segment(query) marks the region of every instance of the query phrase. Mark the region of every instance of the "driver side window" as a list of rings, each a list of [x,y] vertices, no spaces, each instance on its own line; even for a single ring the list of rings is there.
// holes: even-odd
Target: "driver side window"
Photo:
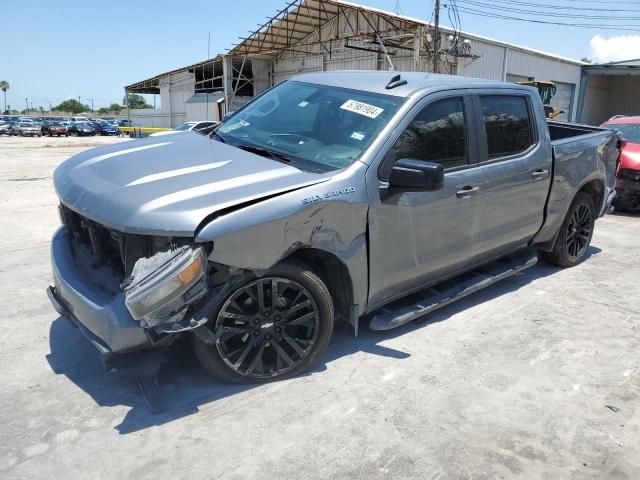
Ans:
[[[396,161],[405,158],[429,161],[442,164],[446,170],[468,164],[466,125],[464,110],[464,105],[462,97],[453,97],[434,101],[423,108],[414,118],[395,143],[393,149]]]

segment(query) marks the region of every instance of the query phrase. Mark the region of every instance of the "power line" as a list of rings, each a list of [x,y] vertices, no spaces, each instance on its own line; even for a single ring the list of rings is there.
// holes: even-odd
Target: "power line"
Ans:
[[[578,28],[583,28],[597,30],[616,30],[625,31],[640,32],[640,27],[637,25],[614,25],[592,24],[557,22],[542,20],[518,17],[507,15],[497,14],[490,12],[464,7],[458,7],[460,12],[482,17],[500,19],[510,20],[533,23],[566,26]]]
[[[607,0],[606,3],[613,4],[635,5],[637,6],[638,5],[637,0],[626,1],[624,0]],[[568,2],[590,3],[603,4],[603,0],[564,0]]]
[[[600,15],[580,15],[573,13],[556,13],[536,11],[499,5],[482,1],[466,0],[460,0],[464,3],[480,7],[494,9],[511,13],[531,15],[547,17],[566,18],[592,20],[624,20],[628,21],[633,20],[640,20],[640,17],[624,17]]]
[[[585,7],[576,7],[553,4],[542,4],[512,0],[489,0],[493,3],[499,3],[511,5],[516,5],[550,9],[568,11],[596,11],[613,12],[640,13],[640,9],[617,9],[607,8]]]

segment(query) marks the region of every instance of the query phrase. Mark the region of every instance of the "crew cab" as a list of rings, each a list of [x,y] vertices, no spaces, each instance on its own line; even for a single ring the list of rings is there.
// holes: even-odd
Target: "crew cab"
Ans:
[[[57,312],[78,327],[99,351],[107,366],[136,364],[144,353],[156,353],[182,336],[189,335],[197,356],[208,372],[225,382],[266,382],[307,371],[328,345],[335,322],[347,322],[357,332],[360,319],[368,319],[370,328],[384,331],[408,322],[533,265],[538,258],[568,268],[587,259],[596,218],[604,214],[613,199],[619,147],[616,132],[595,127],[547,122],[538,92],[527,86],[436,74],[357,71],[305,74],[278,84],[226,118],[209,136],[182,133],[87,150],[62,163],[53,174],[63,224],[52,238],[53,285],[47,291]]]

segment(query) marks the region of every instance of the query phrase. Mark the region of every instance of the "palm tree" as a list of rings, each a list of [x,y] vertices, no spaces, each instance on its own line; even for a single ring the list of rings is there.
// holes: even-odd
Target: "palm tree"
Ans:
[[[0,81],[0,89],[3,91],[4,95],[4,112],[8,111],[7,110],[6,95],[7,90],[11,87],[10,86],[8,82],[3,80],[4,81]]]

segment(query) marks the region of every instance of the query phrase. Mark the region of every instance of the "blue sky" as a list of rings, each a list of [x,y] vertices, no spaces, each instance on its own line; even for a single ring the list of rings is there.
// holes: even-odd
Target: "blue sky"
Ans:
[[[288,0],[191,0],[184,2],[161,0],[110,0],[106,2],[87,0],[63,0],[59,2],[45,2],[38,0],[10,0],[2,4],[0,26],[0,80],[10,81],[7,103],[21,110],[25,108],[25,96],[36,107],[42,104],[47,110],[49,100],[54,106],[68,97],[80,98],[89,105],[92,97],[96,108],[122,100],[124,85],[176,68],[205,59],[207,55],[207,36],[211,32],[211,54],[223,53],[241,36],[283,7]],[[533,24],[478,17],[462,13],[462,28],[467,31],[577,59],[592,55],[590,40],[599,33],[605,39],[630,32],[602,31]],[[405,15],[426,19],[431,16],[433,0],[400,0],[400,7]],[[578,6],[599,8],[614,4],[590,0],[540,0],[544,3],[570,7]],[[397,0],[359,0],[363,4],[388,10],[394,10]],[[619,0],[619,8],[637,8],[640,18],[640,0]],[[448,24],[447,12],[443,10],[443,23]]]

